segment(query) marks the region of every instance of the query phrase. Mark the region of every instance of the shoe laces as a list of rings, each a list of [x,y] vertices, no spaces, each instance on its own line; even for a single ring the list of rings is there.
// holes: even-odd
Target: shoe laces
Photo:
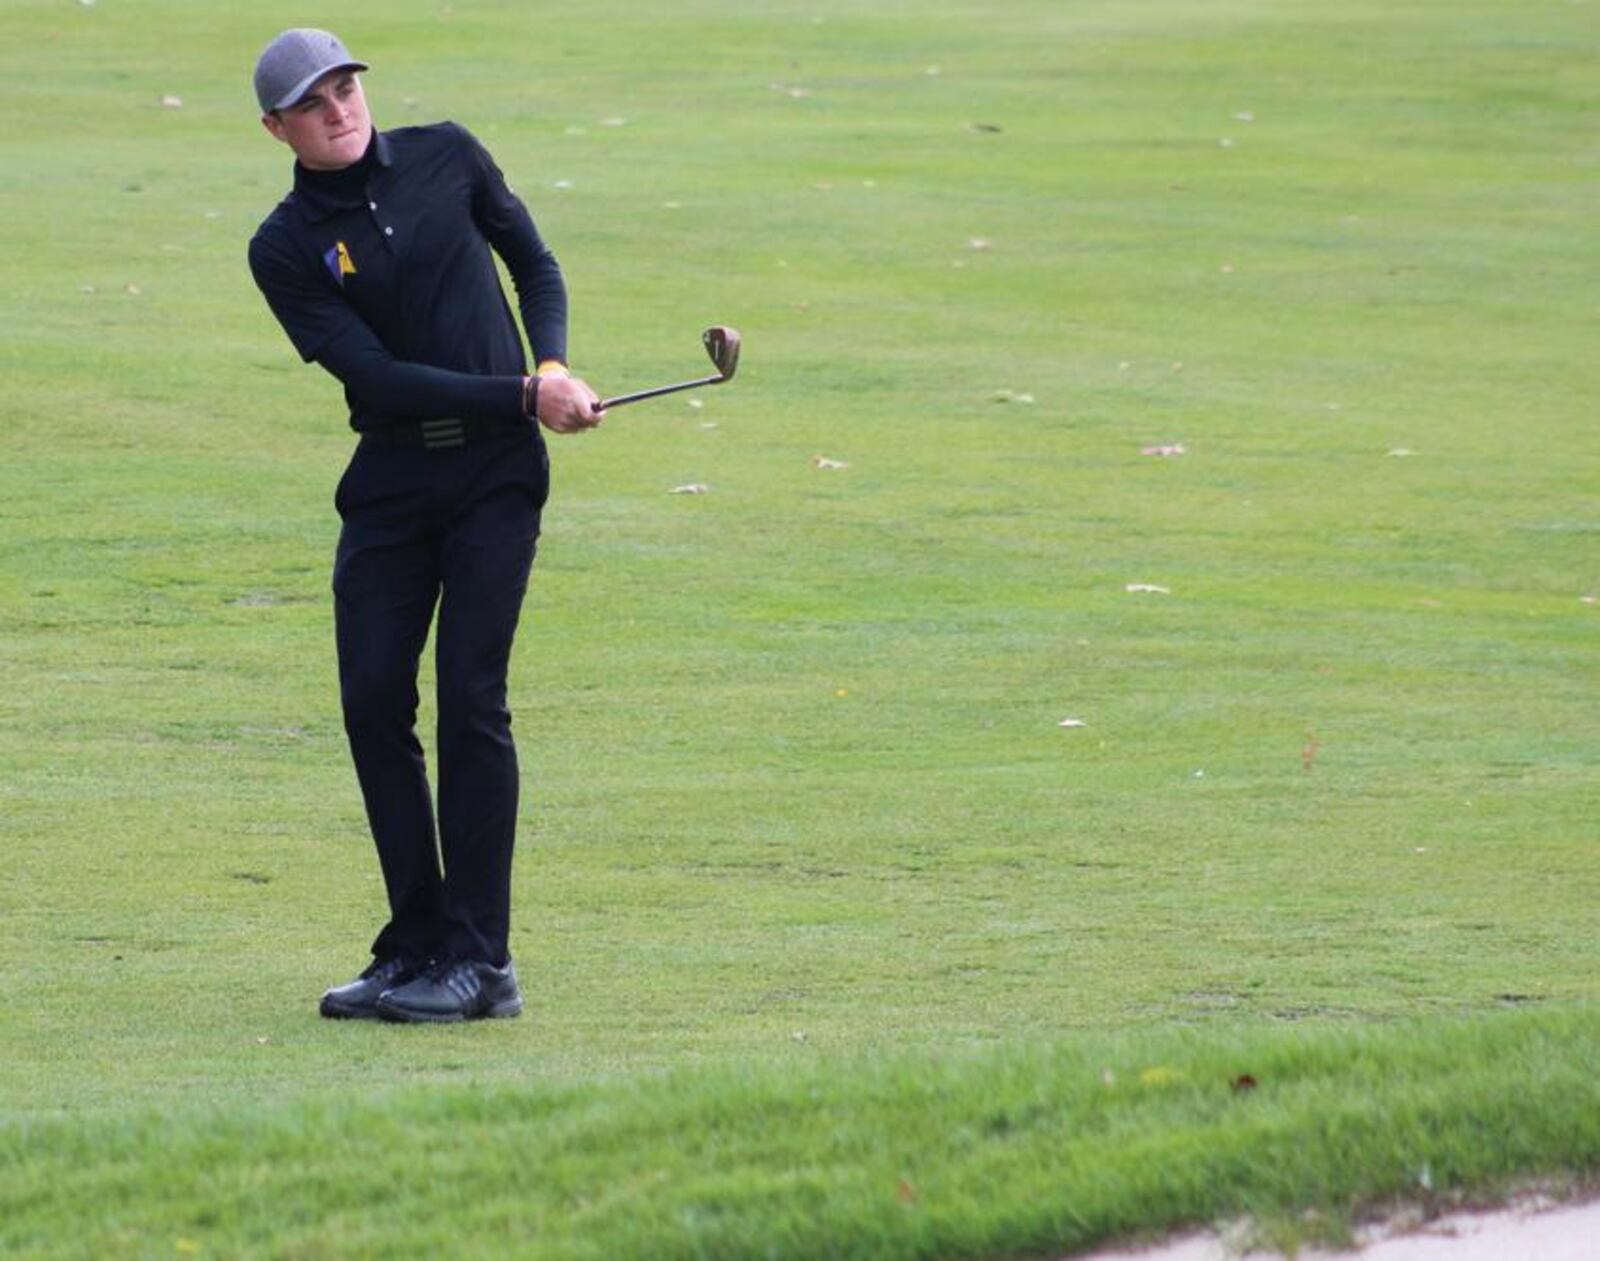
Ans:
[[[422,973],[430,980],[436,982],[443,982],[453,971],[462,966],[464,961],[450,955],[438,956],[429,963]]]
[[[404,955],[399,955],[381,960],[376,960],[361,974],[363,979],[379,978],[386,979],[403,974],[414,966],[414,960]]]

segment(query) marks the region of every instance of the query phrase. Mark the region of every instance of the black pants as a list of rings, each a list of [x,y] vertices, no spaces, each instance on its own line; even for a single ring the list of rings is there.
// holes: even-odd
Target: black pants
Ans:
[[[509,659],[548,491],[548,461],[540,434],[529,427],[455,448],[428,451],[363,438],[339,485],[335,501],[343,521],[333,578],[341,694],[345,726],[388,894],[390,918],[373,943],[374,954],[450,955],[502,964],[508,959],[510,879],[518,798],[518,768],[506,698]],[[416,727],[418,663],[436,608],[438,822]]]

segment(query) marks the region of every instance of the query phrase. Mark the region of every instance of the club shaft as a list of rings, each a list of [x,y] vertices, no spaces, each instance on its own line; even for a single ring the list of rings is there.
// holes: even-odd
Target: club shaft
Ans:
[[[601,401],[595,410],[603,410],[646,399],[693,388],[721,383],[726,378],[719,374],[712,376],[626,394]]]

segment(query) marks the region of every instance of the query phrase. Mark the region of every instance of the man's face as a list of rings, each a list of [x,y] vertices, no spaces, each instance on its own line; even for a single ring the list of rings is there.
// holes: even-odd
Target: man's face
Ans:
[[[312,170],[337,170],[350,166],[363,156],[371,138],[372,124],[358,75],[351,70],[336,70],[318,80],[298,103],[262,117],[262,123],[272,135],[289,145],[303,166]]]

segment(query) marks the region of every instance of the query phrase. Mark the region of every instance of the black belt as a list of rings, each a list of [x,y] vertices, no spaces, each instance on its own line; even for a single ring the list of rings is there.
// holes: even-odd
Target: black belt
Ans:
[[[457,448],[487,438],[506,435],[527,429],[529,422],[445,418],[412,422],[406,422],[379,430],[369,431],[363,435],[389,445],[433,449]]]

